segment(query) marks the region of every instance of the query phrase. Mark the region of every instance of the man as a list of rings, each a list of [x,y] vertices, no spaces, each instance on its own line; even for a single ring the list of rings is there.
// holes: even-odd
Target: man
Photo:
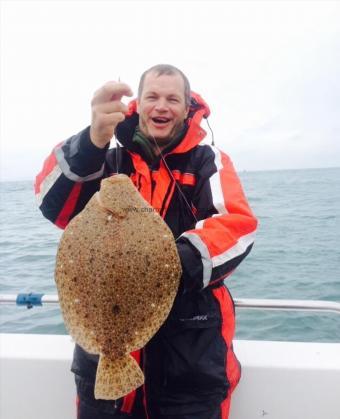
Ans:
[[[157,65],[146,71],[141,77],[137,100],[132,101],[128,107],[123,104],[122,97],[133,95],[130,87],[123,83],[109,82],[96,92],[92,101],[92,121],[90,126],[54,149],[36,180],[36,192],[40,200],[42,213],[58,226],[64,228],[70,219],[79,212],[98,189],[102,178],[117,173],[125,173],[130,177],[141,194],[160,214],[173,232],[181,261],[183,273],[179,290],[168,319],[142,351],[134,354],[145,372],[145,385],[120,400],[112,401],[94,400],[93,389],[98,357],[88,354],[76,344],[72,369],[76,379],[78,398],[78,419],[103,419],[131,417],[135,419],[228,419],[231,393],[240,379],[240,366],[233,352],[232,341],[234,334],[234,308],[232,298],[223,282],[251,250],[257,223],[247,203],[238,178],[228,157],[213,146],[199,144],[206,134],[199,123],[211,113],[207,105],[200,96],[190,91],[189,81],[180,70],[170,65]],[[121,145],[113,149],[108,148],[114,133]]]

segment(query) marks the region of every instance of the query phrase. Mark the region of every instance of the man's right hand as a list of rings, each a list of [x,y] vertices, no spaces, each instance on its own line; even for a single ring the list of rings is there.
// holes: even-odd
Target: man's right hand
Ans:
[[[104,148],[109,143],[113,136],[116,126],[125,119],[125,115],[127,111],[127,107],[121,100],[123,96],[132,96],[133,94],[131,89],[127,84],[112,81],[105,84],[98,90],[95,93],[91,103],[92,113],[92,120],[90,130],[90,137],[93,144],[100,148]]]

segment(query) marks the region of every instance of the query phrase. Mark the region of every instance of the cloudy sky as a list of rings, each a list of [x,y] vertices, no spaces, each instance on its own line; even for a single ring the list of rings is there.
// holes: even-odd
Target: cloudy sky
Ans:
[[[33,179],[42,166],[43,161],[54,145],[79,131],[90,123],[90,102],[94,91],[107,81],[120,79],[128,83],[136,93],[140,73],[156,63],[171,63],[182,69],[189,77],[193,90],[199,92],[210,105],[212,114],[209,120],[214,132],[217,145],[229,154],[238,170],[262,170],[340,166],[340,2],[322,1],[215,1],[191,1],[72,1],[1,1],[1,180]]]

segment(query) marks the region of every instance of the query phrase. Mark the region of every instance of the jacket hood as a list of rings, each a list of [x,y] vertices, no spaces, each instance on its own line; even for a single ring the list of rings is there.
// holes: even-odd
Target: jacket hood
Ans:
[[[206,118],[210,115],[210,109],[206,103],[199,94],[191,91],[191,102],[188,116],[185,121],[186,131],[181,141],[175,145],[173,149],[165,150],[165,154],[185,153],[200,143],[206,135],[206,131],[200,126],[203,117]],[[129,150],[141,154],[138,145],[134,144],[132,140],[137,126],[139,122],[139,116],[137,112],[137,100],[135,99],[128,104],[128,111],[124,121],[117,125],[116,134],[118,141]]]

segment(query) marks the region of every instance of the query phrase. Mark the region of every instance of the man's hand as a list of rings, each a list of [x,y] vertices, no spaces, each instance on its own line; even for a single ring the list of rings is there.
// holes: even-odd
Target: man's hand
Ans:
[[[127,106],[121,102],[122,96],[132,96],[133,94],[131,89],[127,84],[111,81],[113,82],[108,82],[98,90],[95,93],[91,103],[92,111],[92,119],[90,131],[90,137],[93,144],[100,148],[104,148],[110,141],[114,134],[116,126],[125,119],[125,114],[127,111]]]

